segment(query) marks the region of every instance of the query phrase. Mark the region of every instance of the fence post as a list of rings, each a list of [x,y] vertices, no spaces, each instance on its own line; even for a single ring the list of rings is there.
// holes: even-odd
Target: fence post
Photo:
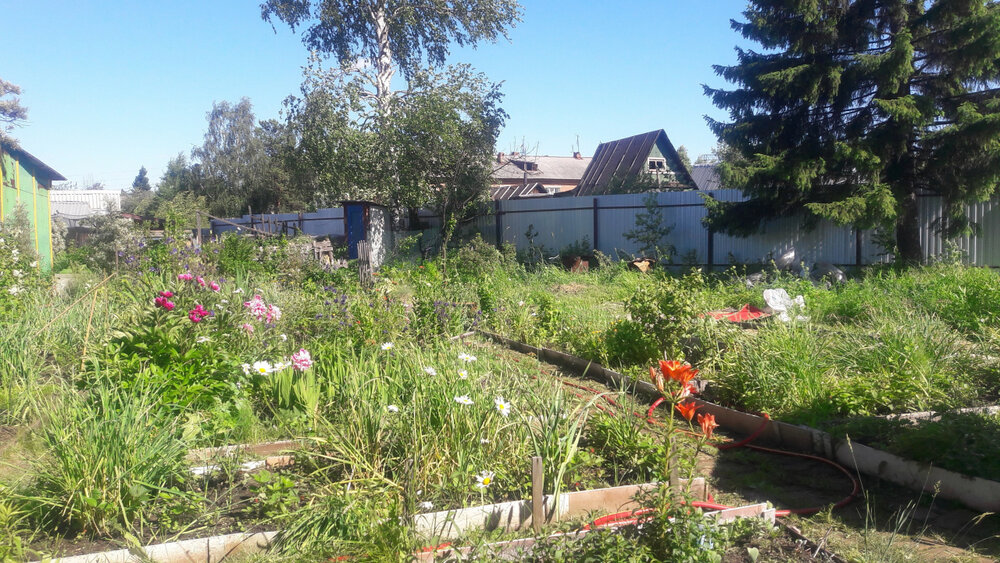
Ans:
[[[531,498],[532,506],[532,520],[533,528],[536,534],[541,534],[542,525],[546,518],[544,510],[544,492],[543,488],[544,480],[543,464],[541,456],[533,456],[531,459],[531,478],[532,494]]]
[[[599,222],[598,218],[599,214],[599,209],[598,198],[594,195],[593,204],[593,244],[594,250],[599,250]]]
[[[859,228],[855,228],[855,262],[858,267],[862,266],[862,232]]]
[[[499,199],[494,201],[495,225],[495,244],[498,250],[502,248],[502,219],[501,202]]]

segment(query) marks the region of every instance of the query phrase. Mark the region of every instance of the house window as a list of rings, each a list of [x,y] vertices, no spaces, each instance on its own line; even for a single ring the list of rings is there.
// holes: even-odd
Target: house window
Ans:
[[[662,171],[666,171],[666,162],[665,158],[648,158],[648,170],[652,172]]]

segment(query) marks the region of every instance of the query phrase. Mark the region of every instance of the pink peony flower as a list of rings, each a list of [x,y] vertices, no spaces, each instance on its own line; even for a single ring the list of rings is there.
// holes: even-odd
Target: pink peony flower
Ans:
[[[182,274],[178,274],[177,279],[181,281],[189,281],[193,279],[193,275],[189,273],[184,273]]]
[[[217,282],[213,281],[209,284],[209,286],[212,290],[216,292],[220,291],[220,286]]]
[[[205,287],[206,283],[204,279],[200,276],[199,275],[196,279],[197,282],[199,286],[204,287]]]
[[[244,323],[243,325],[242,323],[242,327],[248,334],[252,334],[254,331],[254,326],[248,323]]]
[[[169,311],[173,310],[176,306],[174,302],[170,301],[167,301],[163,304],[163,308]]]
[[[199,304],[196,304],[195,308],[189,311],[189,319],[194,323],[199,323],[204,317],[209,316],[209,312],[203,308],[203,306]]]
[[[164,298],[169,298],[173,296],[174,295],[172,292],[168,291],[162,291],[158,293],[160,294],[159,295]]]
[[[292,365],[296,370],[303,371],[311,367],[312,363],[310,354],[306,349],[301,349],[292,355]]]
[[[162,295],[162,293],[166,293],[172,295],[168,292],[161,292],[160,296],[155,298],[154,302],[156,306],[161,307],[168,311],[174,309],[175,305],[173,302],[168,300],[166,296]]]

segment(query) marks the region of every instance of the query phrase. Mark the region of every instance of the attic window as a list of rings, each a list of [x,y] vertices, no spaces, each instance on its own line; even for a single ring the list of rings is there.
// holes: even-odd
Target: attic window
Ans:
[[[662,171],[666,170],[666,162],[665,158],[648,158],[648,170],[652,172],[658,171]]]
[[[538,171],[538,166],[536,162],[521,160],[515,160],[511,162],[523,170],[528,171]]]

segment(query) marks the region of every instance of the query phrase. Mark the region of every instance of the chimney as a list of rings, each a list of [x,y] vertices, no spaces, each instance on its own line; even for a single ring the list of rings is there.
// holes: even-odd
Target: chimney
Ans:
[[[578,160],[582,160],[582,156],[580,152],[574,152],[573,154],[573,158]]]
[[[501,165],[504,161],[505,154],[503,152],[499,152],[497,155],[497,163],[501,163]]]

